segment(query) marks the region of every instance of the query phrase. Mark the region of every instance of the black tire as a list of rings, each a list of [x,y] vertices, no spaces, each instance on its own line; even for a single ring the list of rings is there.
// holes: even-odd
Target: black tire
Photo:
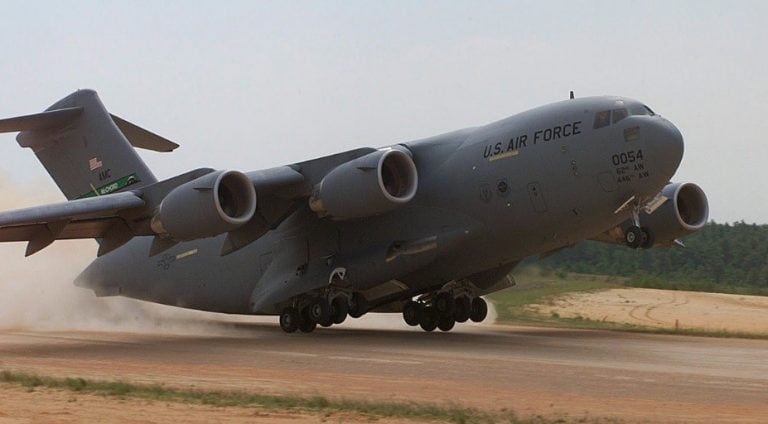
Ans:
[[[334,324],[332,316],[329,314],[328,318],[320,322],[317,324],[323,327],[329,327]]]
[[[445,332],[449,331],[453,329],[456,323],[455,317],[451,315],[442,315],[438,321],[438,327],[441,331]]]
[[[311,320],[325,327],[329,327],[332,323],[331,314],[331,307],[327,300],[323,298],[315,298],[307,307],[308,314]]]
[[[304,308],[301,312],[300,317],[299,330],[304,333],[310,333],[314,331],[317,325],[317,322],[313,320],[310,316],[309,312],[309,308]]]
[[[446,292],[442,292],[437,295],[434,301],[434,306],[438,312],[442,315],[452,315],[455,310],[455,302],[453,297],[450,293]]]
[[[456,309],[454,314],[456,322],[462,323],[467,321],[470,317],[472,311],[470,298],[462,295],[455,299]]]
[[[472,310],[470,315],[470,319],[474,322],[482,322],[487,316],[488,308],[487,304],[484,299],[477,297],[472,300]]]
[[[346,320],[348,313],[349,306],[346,297],[342,296],[338,296],[333,300],[331,304],[332,314],[331,313],[333,324],[341,324]]]
[[[625,230],[625,235],[624,237],[626,245],[631,248],[636,249],[643,243],[643,233],[640,227],[635,226],[631,226]]]
[[[425,331],[429,332],[434,331],[437,327],[439,316],[435,308],[430,306],[423,308],[422,315],[419,324],[421,328]]]
[[[643,236],[642,241],[640,247],[644,249],[649,249],[653,247],[655,243],[655,236],[654,232],[650,229],[646,227],[640,227]]]
[[[282,310],[279,319],[280,326],[283,331],[287,333],[293,333],[299,329],[300,319],[299,313],[297,309],[293,307],[287,307]]]
[[[415,326],[419,325],[422,312],[422,305],[412,300],[407,301],[403,308],[403,318],[406,323],[410,326]]]
[[[368,310],[368,303],[364,296],[360,292],[356,292],[352,294],[349,300],[349,316],[353,318],[358,318],[364,315]]]

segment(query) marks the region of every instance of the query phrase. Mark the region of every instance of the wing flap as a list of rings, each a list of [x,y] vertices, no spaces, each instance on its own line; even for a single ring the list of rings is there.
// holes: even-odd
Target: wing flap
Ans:
[[[93,238],[102,239],[102,248],[98,251],[101,255],[127,242],[132,236],[124,220],[119,214],[124,211],[145,206],[145,201],[131,192],[115,194],[9,211],[0,213],[0,242],[13,242],[28,241],[26,256],[36,253],[59,239],[76,239]]]

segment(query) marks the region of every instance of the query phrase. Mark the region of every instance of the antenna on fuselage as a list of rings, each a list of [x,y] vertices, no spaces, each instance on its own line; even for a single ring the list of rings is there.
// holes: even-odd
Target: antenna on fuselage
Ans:
[[[574,92],[572,89],[570,92],[570,99],[574,99],[575,98],[574,96]]]

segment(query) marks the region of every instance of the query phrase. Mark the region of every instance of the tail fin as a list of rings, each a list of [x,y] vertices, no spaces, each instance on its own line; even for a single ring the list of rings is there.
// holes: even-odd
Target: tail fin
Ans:
[[[159,151],[172,151],[178,145],[113,115],[106,110],[95,90],[80,90],[53,104],[44,113],[0,120],[0,132],[21,131],[17,138],[18,143],[23,147],[31,148],[68,200],[113,193],[129,187],[134,188],[158,182],[155,177],[138,155],[133,146]]]

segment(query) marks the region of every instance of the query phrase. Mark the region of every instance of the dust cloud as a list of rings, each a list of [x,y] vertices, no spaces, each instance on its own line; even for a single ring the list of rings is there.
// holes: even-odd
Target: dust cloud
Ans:
[[[235,331],[233,323],[246,321],[249,317],[238,317],[187,310],[117,297],[97,298],[92,291],[74,286],[74,278],[96,257],[97,243],[93,240],[65,240],[56,242],[42,251],[25,258],[26,243],[0,243],[0,329],[63,330],[109,331],[113,330],[148,333],[198,334],[220,334]],[[0,211],[64,201],[63,196],[55,194],[53,184],[49,181],[32,184],[37,190],[16,185],[6,176],[0,175]],[[39,187],[52,187],[48,191],[40,192]]]
[[[237,316],[190,310],[119,297],[97,298],[91,290],[76,287],[73,282],[79,273],[95,258],[98,245],[94,240],[62,240],[29,257],[24,257],[26,243],[0,243],[0,330],[87,331],[117,331],[145,333],[195,335],[223,335],[240,336],[252,334],[252,326],[267,324],[274,326],[277,320],[273,317]],[[47,180],[38,182],[27,187],[20,187],[6,176],[0,174],[0,212],[8,210],[64,201],[63,196],[55,193],[53,183]],[[388,329],[421,331],[405,324],[399,314],[370,313],[357,320],[349,319],[339,326],[347,328]],[[489,316],[485,324],[494,322],[495,312],[489,303]],[[459,331],[472,331],[478,324],[458,326]],[[41,191],[39,187],[51,187],[46,191]]]

